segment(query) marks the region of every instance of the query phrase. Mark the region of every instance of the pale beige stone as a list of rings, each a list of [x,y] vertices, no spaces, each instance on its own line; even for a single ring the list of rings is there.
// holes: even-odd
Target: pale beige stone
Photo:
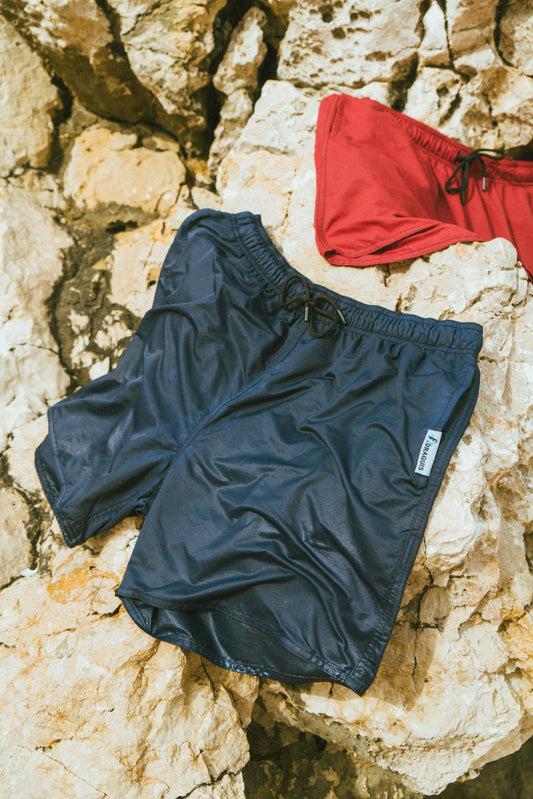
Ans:
[[[160,221],[156,221],[139,229],[119,233],[116,238],[116,246],[112,253],[106,260],[106,268],[111,274],[111,301],[127,308],[141,318],[151,305],[163,260],[174,235],[174,231],[165,230],[164,224]]]
[[[185,181],[186,169],[176,153],[168,149],[159,151],[138,146],[137,134],[114,131],[100,125],[94,125],[84,131],[75,141],[63,177],[65,194],[73,199],[77,205],[90,210],[109,204],[139,208],[150,214],[166,214],[176,202],[181,184]]]
[[[248,153],[261,150],[277,155],[291,155],[295,156],[312,148],[320,98],[326,94],[298,89],[288,81],[267,81],[263,87],[259,98],[254,108],[254,113],[241,133],[238,146],[238,152]]]
[[[116,14],[123,45],[133,72],[142,85],[152,93],[164,111],[171,119],[185,146],[197,146],[206,126],[206,107],[200,96],[200,91],[211,82],[210,61],[215,52],[214,23],[217,14],[226,4],[226,0],[172,0],[162,3],[151,0],[111,0],[110,6]]]
[[[533,78],[526,75],[522,75],[513,70],[502,68],[494,72],[494,80],[487,85],[494,99],[492,106],[492,114],[500,132],[502,144],[506,150],[516,147],[529,145],[533,136],[533,125],[532,121],[533,107]]]
[[[30,193],[35,201],[42,207],[57,211],[63,212],[66,208],[67,204],[61,192],[58,177],[54,174],[30,169],[10,178],[10,183]]]
[[[95,0],[29,0],[23,3],[14,3],[9,0],[1,0],[0,5],[10,20],[24,36],[29,38],[39,53],[83,105],[101,115],[133,122],[150,116],[150,96],[136,79],[114,36],[111,23],[105,12]]]
[[[0,550],[2,554],[0,561],[0,588],[7,584],[15,577],[19,577],[24,570],[30,567],[32,552],[25,528],[29,520],[29,507],[14,489],[0,489],[0,504],[2,521],[0,525]]]
[[[362,2],[324,3],[319,0],[299,0],[290,8],[288,29],[280,47],[278,78],[299,84],[319,88],[323,86],[357,88],[361,85],[375,82],[384,83],[389,89],[394,82],[404,78],[413,63],[420,40],[417,30],[419,14],[418,3],[413,0],[402,0],[392,3],[381,0],[366,0]]]
[[[219,195],[200,186],[193,186],[191,192],[191,198],[196,209],[207,208],[215,210],[220,210],[221,201]]]
[[[424,35],[420,45],[419,51],[420,65],[425,66],[439,67],[450,65],[450,57],[447,38],[446,27],[446,19],[443,11],[437,0],[433,0],[430,5],[423,18]]]
[[[464,57],[473,51],[482,49],[488,41],[492,39],[496,23],[497,0],[481,0],[473,4],[467,0],[448,0],[446,6],[446,14],[450,46],[454,59],[458,56]]]
[[[1,621],[2,714],[0,720],[0,774],[3,785],[9,785],[13,793],[32,796],[34,775],[26,763],[32,762],[54,796],[64,784],[78,793],[68,795],[93,797],[93,791],[134,799],[172,799],[213,783],[212,797],[241,797],[239,779],[223,775],[239,773],[248,758],[248,746],[241,719],[249,717],[256,694],[257,679],[235,675],[228,688],[207,671],[200,657],[156,641],[139,629],[121,607],[114,593],[137,531],[128,520],[115,531],[92,540],[90,549],[54,549],[50,561],[52,576],[34,576],[16,581],[0,595]]]
[[[512,155],[514,149],[529,146],[533,133],[531,121],[533,97],[533,79],[522,69],[511,68],[512,61],[503,61],[494,43],[496,21],[494,0],[487,0],[474,8],[471,3],[455,0],[447,5],[447,18],[454,69],[439,69],[443,64],[436,63],[422,55],[422,66],[408,92],[405,112],[448,135],[472,147],[503,148]],[[508,16],[509,21],[513,19],[517,9],[511,9]],[[519,59],[523,61],[526,56],[524,49]]]
[[[214,139],[209,152],[208,167],[210,173],[215,179],[220,162],[238,139],[242,129],[253,112],[253,102],[248,91],[241,89],[233,93],[226,101],[221,110],[219,122],[215,131]]]
[[[214,139],[210,149],[208,165],[211,174],[215,176],[220,161],[229,151],[253,112],[253,100],[258,84],[258,71],[265,57],[267,50],[263,34],[263,29],[267,21],[265,13],[259,9],[254,7],[247,12],[232,34],[228,48],[213,78],[213,86],[227,96],[221,110],[220,119],[214,134]]]
[[[26,494],[39,494],[41,489],[34,465],[34,451],[44,438],[47,432],[47,417],[44,413],[32,421],[22,425],[14,430],[6,451],[6,455],[9,474],[14,481],[15,486]]]
[[[0,84],[0,103],[2,122],[0,129],[0,176],[6,176],[16,169],[27,165],[41,169],[47,165],[51,151],[53,135],[53,115],[61,106],[57,92],[39,59],[13,27],[0,17],[0,73],[2,77]]]
[[[45,303],[62,271],[62,251],[72,244],[70,238],[53,220],[50,212],[40,207],[28,192],[3,183],[0,187],[0,353],[1,361],[0,400],[0,451],[4,449],[8,434],[20,426],[42,414],[47,406],[63,396],[69,381],[59,361],[56,342],[51,335]]]
[[[532,0],[511,0],[504,6],[499,28],[500,35],[499,42],[499,49],[505,61],[513,66],[526,75],[533,76],[533,4]]]
[[[213,85],[228,97],[236,91],[244,89],[251,91],[257,89],[258,70],[265,57],[267,49],[264,42],[263,29],[266,23],[266,14],[255,6],[246,13],[233,32],[226,52],[213,78]]]

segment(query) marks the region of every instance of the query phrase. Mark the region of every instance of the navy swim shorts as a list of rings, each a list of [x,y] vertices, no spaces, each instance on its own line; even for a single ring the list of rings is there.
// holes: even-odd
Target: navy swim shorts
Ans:
[[[290,682],[323,680],[339,682],[361,695],[372,681],[389,638],[430,511],[451,456],[470,419],[479,389],[478,357],[483,329],[476,324],[426,319],[363,304],[311,283],[287,263],[267,236],[259,216],[202,210],[191,215],[179,230],[165,260],[153,302],[115,370],[87,384],[49,410],[49,433],[36,452],[36,470],[69,547],[136,513],[145,517],[118,594],[135,623],[154,637],[192,650],[224,668]]]

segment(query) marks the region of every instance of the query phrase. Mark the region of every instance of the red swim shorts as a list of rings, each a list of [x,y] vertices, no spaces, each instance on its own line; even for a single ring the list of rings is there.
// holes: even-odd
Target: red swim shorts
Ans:
[[[511,160],[494,150],[472,150],[422,123],[372,100],[340,94],[326,97],[320,104],[316,137],[317,200],[315,214],[316,237],[319,251],[331,264],[361,266],[404,260],[441,249],[459,241],[483,241],[502,236],[513,243],[528,274],[533,280],[533,162]]]

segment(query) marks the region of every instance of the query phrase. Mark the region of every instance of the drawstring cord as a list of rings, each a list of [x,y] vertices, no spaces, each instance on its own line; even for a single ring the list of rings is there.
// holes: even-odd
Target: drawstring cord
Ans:
[[[482,175],[482,191],[486,192],[486,165],[483,159],[488,158],[495,160],[500,160],[505,157],[502,150],[479,148],[473,150],[468,156],[462,156],[459,152],[454,161],[459,163],[450,176],[445,185],[445,191],[450,194],[460,194],[462,206],[467,202],[466,194],[470,178],[470,167],[475,161],[479,161],[481,165]],[[458,176],[458,185],[454,186],[451,184]]]
[[[339,323],[346,325],[346,320],[339,307],[333,299],[323,294],[312,296],[307,280],[299,274],[291,274],[285,281],[282,287],[279,300],[281,307],[286,308],[299,305],[304,305],[304,321],[308,323],[310,331],[313,337],[320,338],[326,335]],[[304,292],[288,299],[288,291],[291,283],[299,282]],[[318,318],[329,319],[330,323],[319,330],[316,324]]]

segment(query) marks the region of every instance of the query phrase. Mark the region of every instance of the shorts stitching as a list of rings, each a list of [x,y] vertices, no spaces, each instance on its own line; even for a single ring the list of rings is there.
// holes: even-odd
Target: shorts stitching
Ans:
[[[275,294],[279,295],[281,288],[270,276],[267,272],[259,267],[252,255],[248,247],[241,234],[236,217],[233,217],[231,221],[234,233],[235,236],[241,248],[241,252],[245,257],[249,266],[251,266],[253,271],[262,281],[265,284],[273,290]],[[282,260],[278,265],[284,267]]]
[[[384,602],[380,620],[377,624],[365,648],[358,661],[350,671],[348,676],[352,679],[360,678],[367,667],[373,665],[372,650],[377,638],[382,635],[384,628],[390,621],[390,613],[395,594],[404,572],[404,561],[408,547],[413,539],[412,531],[405,534],[405,540],[398,558],[398,562],[394,572],[390,587]]]
[[[47,415],[48,417],[50,436],[52,445],[52,449],[62,488],[66,485],[62,467],[59,460],[57,446],[56,441],[57,441],[55,433],[55,425],[53,417],[52,408],[50,408]]]
[[[191,608],[180,607],[180,602],[173,603],[169,602],[162,606],[153,603],[156,608],[171,610],[175,609],[182,612],[199,612],[206,610],[236,619],[256,630],[262,630],[282,642],[285,647],[296,656],[326,672],[331,679],[347,676],[350,670],[340,668],[334,664],[306,651],[285,637],[280,635],[279,631],[267,624],[259,622],[245,614],[226,610],[219,607]],[[122,594],[118,588],[117,596],[129,599],[139,599],[147,604],[154,602],[154,598],[144,592],[132,591],[126,591]],[[265,676],[270,676],[274,670],[267,671],[265,667],[251,662],[250,666],[261,668]],[[225,660],[230,663],[240,663],[244,668],[248,665],[244,662],[234,658]],[[312,681],[312,678],[305,678],[301,675],[284,672],[290,676]],[[197,641],[191,636],[185,636],[192,641]],[[202,647],[209,652],[216,653],[206,647]]]
[[[124,507],[130,503],[130,499],[129,496],[127,500],[105,506],[102,510],[89,515],[80,520],[69,522],[69,528],[76,530],[83,525],[90,521],[94,521],[107,515],[108,511]]]
[[[448,434],[448,443],[445,442],[435,469],[428,478],[426,487],[421,497],[413,518],[413,529],[417,531],[419,535],[423,536],[426,525],[424,518],[430,512],[437,494],[441,487],[450,460],[461,440],[463,433],[459,436],[459,440],[455,441],[455,434],[457,429],[465,431],[467,429],[476,404],[479,388],[479,381],[473,381],[470,386],[469,396],[462,411],[457,417]],[[480,374],[474,369],[471,380]]]
[[[443,224],[447,226],[450,224],[437,219],[433,220],[428,217],[428,221],[433,224],[422,223],[403,229],[401,233],[386,239],[381,239],[368,246],[353,250],[333,250],[339,257],[348,259],[352,261],[365,258],[369,259],[374,256],[378,259],[388,256],[386,261],[375,261],[366,265],[373,265],[381,262],[390,263],[396,263],[418,257],[428,252],[432,253],[445,247],[463,242],[478,241],[486,241],[473,231],[468,231],[458,239],[458,234],[441,238],[424,245],[425,249],[421,252],[421,247],[413,245],[410,249],[405,249],[405,245],[402,246],[401,257],[395,258],[392,251],[381,255],[378,251],[383,249],[406,238],[418,233],[423,233],[426,228],[431,227],[441,228]],[[347,264],[336,265],[356,265],[358,264]],[[331,251],[330,247],[325,248]]]
[[[231,666],[238,665],[248,673],[253,669],[259,671],[263,677],[272,677],[273,672],[304,681],[313,681],[309,678],[304,678],[300,675],[289,672],[283,672],[279,670],[267,670],[263,665],[252,663],[246,663],[243,661],[221,657],[221,655],[213,650],[197,642],[195,638],[186,634],[173,635],[171,634],[159,640],[167,640],[172,643],[177,640],[183,640],[189,642],[190,646],[183,644],[184,648],[190,649],[200,654],[205,653],[206,658],[214,662],[224,662],[231,671]],[[122,595],[127,599],[134,598],[130,593]],[[146,631],[146,625],[140,624],[141,628]],[[126,609],[130,615],[133,615],[126,605]],[[135,615],[140,617],[137,611]]]
[[[368,328],[351,320],[342,329],[390,340],[405,342],[416,345],[426,350],[463,354],[475,351],[475,344],[454,347],[430,343],[416,340],[417,334],[426,335],[429,327],[450,328],[459,332],[463,329],[483,332],[481,326],[474,323],[460,322],[453,320],[440,320],[424,318],[414,314],[401,314],[379,306],[370,306],[364,307],[355,300],[309,280],[312,288],[334,300],[338,304],[346,303],[346,308],[353,309],[363,314],[367,313],[371,318],[377,314],[379,319],[411,325],[404,336],[398,336],[381,330],[375,330],[372,326],[372,318]],[[256,272],[261,272],[263,278],[278,291],[282,290],[267,272],[254,263],[253,255],[237,224],[237,220],[232,220],[235,225],[235,234],[239,237],[248,261]],[[281,255],[262,240],[259,242],[254,238],[253,242],[258,244],[269,261],[276,260],[276,265],[284,271],[287,275],[300,273],[292,268]],[[257,231],[255,220],[253,220],[253,233]]]
[[[451,393],[447,403],[442,413],[440,418],[436,424],[435,429],[441,431],[444,424],[450,406],[453,402],[458,400],[464,393],[470,384],[476,368],[471,364],[469,364],[464,377],[458,388]]]
[[[330,676],[337,676],[349,674],[350,669],[341,669],[328,661],[323,660],[318,656],[305,651],[296,644],[289,642],[284,644],[290,651],[324,670],[327,670]],[[258,622],[250,617],[246,614],[227,610],[216,607],[212,611],[220,613],[243,621],[253,628],[263,630],[282,641],[288,640],[280,637],[278,630],[263,622]]]
[[[443,154],[438,152],[426,142],[420,140],[419,135],[425,131],[433,141],[447,147],[456,147],[458,153],[469,154],[473,149],[461,142],[453,139],[420,121],[414,118],[396,111],[390,107],[371,101],[377,110],[393,117],[406,132],[413,144],[450,166],[454,166],[452,157],[448,158]],[[516,162],[511,165],[488,164],[488,176],[501,182],[517,185],[529,184],[533,183],[533,164],[531,168],[531,177],[527,177],[524,173],[522,180],[518,175],[507,177],[497,173],[503,170],[529,170],[529,162]]]
[[[380,619],[359,661],[350,673],[350,677],[356,678],[361,676],[365,669],[373,665],[372,648],[376,640],[391,622],[390,613],[392,605],[398,586],[407,581],[413,564],[410,560],[406,560],[408,544],[415,547],[415,558],[427,526],[427,519],[444,478],[449,461],[460,441],[456,439],[456,431],[461,428],[466,417],[467,421],[464,430],[468,426],[477,398],[477,392],[474,391],[462,411],[458,416],[448,434],[448,443],[441,451],[439,459],[427,480],[413,514],[410,531],[406,535],[406,541],[401,553]],[[475,368],[469,378],[471,382],[475,372]],[[467,384],[465,379],[461,385]]]

